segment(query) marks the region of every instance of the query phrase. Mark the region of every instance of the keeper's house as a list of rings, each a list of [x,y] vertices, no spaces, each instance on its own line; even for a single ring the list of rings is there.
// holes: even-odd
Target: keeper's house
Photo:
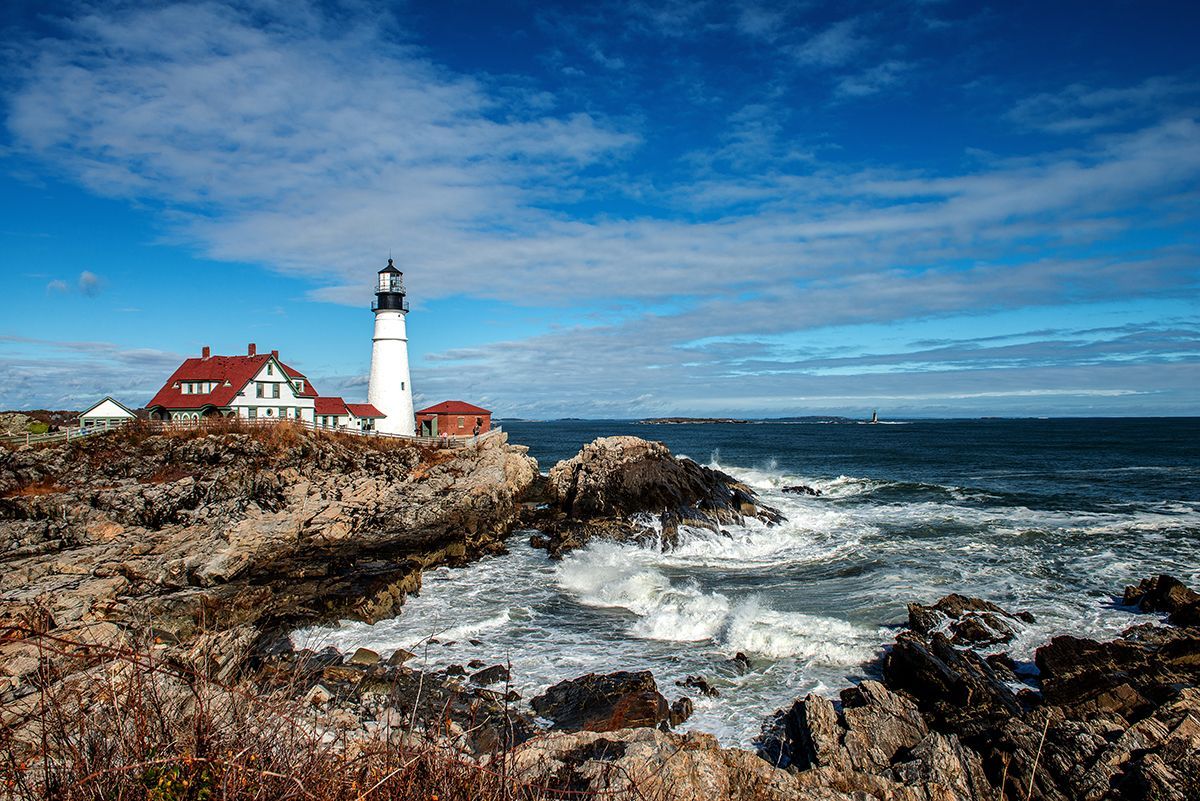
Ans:
[[[134,421],[137,417],[136,413],[111,397],[106,397],[79,415],[79,426],[86,429],[111,429]]]
[[[484,433],[491,429],[491,411],[459,400],[448,400],[418,411],[415,413],[418,433],[423,436],[470,436]]]
[[[334,396],[315,398],[315,423],[318,428],[339,429],[351,429],[363,431],[375,431],[376,420],[386,416],[372,405],[367,403],[346,403],[341,397]]]
[[[277,351],[259,355],[253,342],[248,347],[246,356],[214,356],[206,345],[200,357],[185,360],[146,406],[150,420],[196,420],[209,417],[238,417],[244,419],[294,419],[316,424],[316,406],[320,398],[306,376],[282,362]],[[369,431],[382,414],[367,404],[349,404],[334,404],[340,422],[328,427],[354,427]],[[357,406],[357,414],[349,408]]]

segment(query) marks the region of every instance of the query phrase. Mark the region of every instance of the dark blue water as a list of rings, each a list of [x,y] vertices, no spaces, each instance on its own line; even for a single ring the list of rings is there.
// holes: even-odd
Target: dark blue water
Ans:
[[[995,500],[1043,509],[1100,511],[1181,502],[1200,503],[1200,418],[1113,419],[923,420],[881,425],[806,423],[701,424],[650,425],[627,421],[573,421],[503,424],[511,442],[527,445],[543,469],[578,452],[581,446],[599,436],[626,434],[664,442],[677,454],[685,454],[703,462],[716,452],[723,464],[784,470],[809,476],[868,476],[893,482],[883,494],[907,497],[929,493],[937,495],[944,486],[972,488]]]
[[[432,649],[427,658],[438,665],[483,658],[513,661],[518,686],[527,696],[556,681],[591,671],[650,668],[672,697],[674,680],[700,672],[722,689],[721,697],[699,699],[691,725],[733,743],[750,741],[766,713],[809,691],[834,692],[863,671],[893,637],[910,601],[928,602],[952,591],[978,595],[1038,616],[1006,649],[1024,659],[1046,638],[1062,631],[1105,638],[1144,618],[1113,604],[1126,583],[1163,571],[1200,585],[1200,419],[1155,419],[914,421],[882,425],[800,423],[643,425],[626,421],[507,423],[510,441],[528,446],[544,470],[598,436],[628,434],[663,441],[675,452],[724,470],[750,485],[789,519],[775,528],[752,523],[722,535],[692,530],[674,551],[598,542],[556,564],[515,537],[509,553],[460,569],[428,574],[424,591],[395,620],[310,632],[346,647],[412,648],[431,633],[456,644]],[[739,676],[727,661],[738,650],[751,655],[753,671]],[[801,482],[823,491],[817,498],[782,493],[781,488]]]

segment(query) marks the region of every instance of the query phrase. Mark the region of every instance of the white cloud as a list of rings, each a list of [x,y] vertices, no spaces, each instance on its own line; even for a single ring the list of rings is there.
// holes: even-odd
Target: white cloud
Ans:
[[[827,67],[839,66],[848,62],[866,47],[869,40],[859,32],[859,21],[853,17],[833,24],[790,50],[791,55],[798,63]]]
[[[835,94],[845,97],[862,97],[875,94],[900,82],[903,76],[912,68],[911,64],[896,60],[889,60],[855,74],[842,77],[836,84]]]
[[[1057,134],[1080,134],[1156,117],[1174,108],[1191,106],[1194,113],[1200,92],[1200,85],[1166,76],[1156,76],[1131,86],[1119,87],[1094,87],[1076,82],[1058,91],[1041,93],[1021,99],[1008,113],[1008,117],[1019,125]]]

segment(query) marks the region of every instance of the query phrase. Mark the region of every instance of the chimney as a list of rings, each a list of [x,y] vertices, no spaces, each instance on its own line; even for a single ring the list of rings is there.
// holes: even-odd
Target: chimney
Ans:
[[[248,356],[252,357],[256,355],[256,343],[249,343],[248,346],[248,352],[247,350]]]
[[[272,350],[271,353],[272,356],[277,359],[279,358],[279,351],[277,350]]]
[[[209,346],[203,346],[202,351],[202,360],[206,360],[210,358],[211,354],[211,350]]]

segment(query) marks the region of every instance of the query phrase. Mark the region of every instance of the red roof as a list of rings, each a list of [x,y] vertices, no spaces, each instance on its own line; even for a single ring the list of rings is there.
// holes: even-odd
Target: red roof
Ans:
[[[418,411],[416,414],[492,414],[489,410],[470,404],[460,400],[448,400]]]
[[[285,374],[289,377],[295,379],[302,379],[304,383],[303,389],[296,394],[302,397],[309,397],[316,398],[318,394],[309,381],[306,376],[287,365],[280,362]]]
[[[220,407],[229,406],[238,394],[254,377],[268,360],[273,358],[269,353],[253,356],[212,356],[208,358],[189,358],[170,376],[164,385],[145,406],[172,409],[198,409],[210,405]],[[218,384],[212,392],[183,394],[180,382],[214,382]],[[285,374],[292,378],[304,378],[305,384],[304,391],[300,394],[307,397],[316,397],[316,391],[302,374],[278,361]]]
[[[354,417],[364,418],[383,418],[387,416],[368,402],[360,404],[346,404],[346,407]]]
[[[343,416],[348,414],[347,406],[343,399],[335,396],[336,397],[319,397],[315,398],[315,415]]]

